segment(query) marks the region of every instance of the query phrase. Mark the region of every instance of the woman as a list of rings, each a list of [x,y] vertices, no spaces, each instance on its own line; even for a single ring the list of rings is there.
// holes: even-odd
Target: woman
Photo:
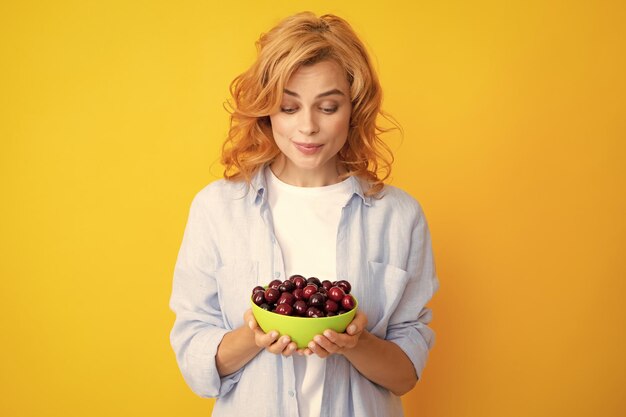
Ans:
[[[301,13],[286,19],[259,39],[257,62],[232,83],[233,107],[229,137],[222,150],[226,177],[205,187],[194,198],[175,270],[171,307],[177,316],[170,338],[184,378],[197,395],[218,398],[212,414],[216,416],[402,416],[400,396],[412,389],[420,376],[434,337],[427,325],[432,317],[426,305],[438,287],[427,224],[419,204],[405,192],[385,184],[378,174],[379,165],[390,168],[375,120],[381,113],[381,90],[366,50],[347,22],[330,14],[318,18],[311,13]],[[248,307],[252,288],[295,274],[351,282],[360,308],[343,335],[329,330],[317,335],[307,348],[298,350],[289,337],[261,331]]]

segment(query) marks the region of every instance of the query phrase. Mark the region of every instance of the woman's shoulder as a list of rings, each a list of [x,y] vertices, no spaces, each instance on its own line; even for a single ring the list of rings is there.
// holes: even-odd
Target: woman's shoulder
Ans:
[[[421,205],[417,199],[403,189],[386,183],[385,186],[377,196],[370,199],[372,206],[386,212],[390,212],[408,219],[416,220],[423,216],[423,210]]]
[[[197,204],[209,204],[214,205],[221,202],[229,204],[237,200],[244,199],[251,190],[247,182],[243,181],[235,181],[222,178],[211,182],[197,192],[194,198],[194,202]]]

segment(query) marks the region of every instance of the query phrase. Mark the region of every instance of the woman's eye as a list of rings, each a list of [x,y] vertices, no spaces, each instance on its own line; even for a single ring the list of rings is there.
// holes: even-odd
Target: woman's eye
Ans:
[[[337,111],[337,107],[322,107],[321,109],[324,113],[329,114],[331,114]]]
[[[281,107],[281,111],[288,114],[293,114],[298,109],[294,108],[286,107]]]

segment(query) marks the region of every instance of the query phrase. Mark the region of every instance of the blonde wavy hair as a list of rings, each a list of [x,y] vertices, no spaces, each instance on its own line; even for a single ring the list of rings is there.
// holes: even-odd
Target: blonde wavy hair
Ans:
[[[310,12],[302,12],[285,19],[256,42],[258,55],[256,61],[249,69],[234,79],[230,86],[233,101],[228,103],[231,116],[229,134],[223,145],[221,162],[225,166],[224,177],[229,180],[245,180],[249,183],[257,170],[265,164],[273,162],[280,152],[274,140],[269,116],[279,110],[283,96],[283,89],[292,74],[302,65],[311,65],[324,60],[334,60],[345,70],[349,83],[352,108],[348,137],[345,146],[339,151],[338,159],[345,169],[342,179],[354,175],[366,179],[370,186],[365,193],[370,196],[378,194],[384,186],[384,182],[390,175],[394,155],[379,135],[391,130],[377,125],[377,119],[380,115],[399,129],[398,123],[381,109],[382,92],[377,76],[365,47],[348,23],[342,18],[329,14],[318,17]]]

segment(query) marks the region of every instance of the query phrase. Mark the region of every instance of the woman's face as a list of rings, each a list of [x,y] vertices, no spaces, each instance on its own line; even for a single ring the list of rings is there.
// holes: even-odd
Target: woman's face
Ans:
[[[312,65],[301,66],[291,77],[285,85],[280,111],[270,116],[274,140],[282,153],[272,165],[273,172],[283,181],[297,186],[322,186],[338,182],[337,155],[346,142],[349,130],[351,112],[350,89],[345,70],[334,61],[323,61]]]

